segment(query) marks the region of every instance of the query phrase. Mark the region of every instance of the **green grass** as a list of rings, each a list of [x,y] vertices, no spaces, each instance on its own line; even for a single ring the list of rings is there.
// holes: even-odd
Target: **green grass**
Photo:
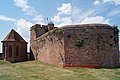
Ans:
[[[120,80],[120,68],[112,69],[97,69],[81,68],[62,68],[51,65],[45,64],[38,61],[33,61],[25,62],[15,63],[13,64],[8,62],[2,61],[0,61],[0,80]]]

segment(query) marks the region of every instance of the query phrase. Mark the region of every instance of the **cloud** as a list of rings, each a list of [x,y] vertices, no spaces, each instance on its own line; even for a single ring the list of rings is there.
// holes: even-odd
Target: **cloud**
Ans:
[[[58,13],[52,18],[51,17],[51,21],[53,21],[57,26],[61,26],[69,24],[72,24],[72,21],[70,16],[72,12],[72,8],[73,8],[71,4],[72,3],[64,3],[59,7],[57,7],[57,9]]]
[[[22,9],[22,11],[28,14],[29,15],[33,15],[37,13],[34,8],[28,5],[28,1],[26,0],[14,0],[16,6]]]
[[[28,0],[14,0],[14,5],[22,9],[23,12],[28,15],[32,17],[32,21],[36,23],[45,24],[45,22],[44,15],[43,17],[40,13],[39,15],[38,13],[35,9],[35,8],[29,5]],[[29,40],[30,36],[30,31],[29,31],[31,26],[34,24],[30,22],[25,20],[26,19],[20,19],[16,21],[18,22],[15,23],[15,26],[18,28],[16,30],[27,42],[30,42]],[[28,45],[29,48],[30,43]]]
[[[94,14],[94,10],[88,9],[90,10],[88,10],[78,13],[75,14],[73,13],[74,16],[72,16],[72,19],[75,18],[73,21],[73,24],[79,23],[84,19],[87,17],[95,15]],[[74,11],[74,10],[73,9],[73,11]]]
[[[63,3],[61,6],[57,7],[57,14],[52,17],[51,20],[52,21],[57,25],[57,27],[63,26],[64,25],[82,23],[80,24],[87,23],[105,23],[109,24],[111,22],[109,22],[110,20],[105,18],[101,16],[96,16],[94,15],[96,11],[95,10],[95,9],[88,8],[83,11],[79,8],[74,5],[74,6],[70,4],[72,3]],[[0,20],[3,20],[15,22],[16,30],[27,42],[31,42],[29,41],[30,35],[30,30],[29,32],[31,25],[32,27],[33,23],[28,21],[24,19],[19,19],[19,20],[12,18],[7,17],[2,15],[0,15]],[[30,16],[34,17],[31,19],[36,22],[34,23],[39,23],[37,22],[44,24],[44,16],[43,16],[39,14],[38,13],[33,7],[28,4],[27,0],[14,0],[16,6],[20,7],[22,10],[24,12]],[[97,5],[98,3],[99,2],[94,3]],[[116,14],[115,12],[114,14]]]
[[[98,5],[102,3],[104,4],[107,3],[118,5],[120,5],[120,0],[95,0],[93,4],[96,5]]]
[[[56,15],[52,18],[51,19],[52,21],[58,23],[62,20],[61,19],[59,15]]]
[[[97,23],[106,24],[110,24],[109,20],[110,22],[110,19],[107,19],[101,16],[96,16],[94,17],[86,17],[83,21],[82,19],[81,24],[85,24],[88,23],[86,24]]]
[[[96,5],[99,5],[101,3],[100,0],[94,0],[96,1],[92,4]]]
[[[120,5],[120,0],[103,0],[103,3],[112,3],[118,5]]]
[[[61,23],[57,26],[60,27],[65,25],[69,25],[73,23],[72,22],[71,17],[65,17],[61,19]]]
[[[29,42],[30,34],[30,27],[34,24],[30,22],[29,22],[24,19],[19,19],[19,20],[12,18],[1,15],[0,16],[0,20],[5,21],[9,21],[14,22],[16,27],[16,31],[28,42]],[[28,45],[28,49],[29,49],[30,42]],[[1,45],[0,47],[1,49]],[[28,51],[29,51],[30,50],[28,50]]]
[[[77,7],[70,4],[72,3],[64,3],[59,7],[57,9],[58,13],[52,18],[51,17],[51,21],[52,21],[58,26],[68,25],[73,24],[77,24],[81,22],[81,21],[87,17],[88,17],[94,14],[94,10],[92,9],[88,9],[84,11],[82,11]],[[63,11],[66,10],[65,12]]]
[[[17,32],[21,33],[19,34],[21,35],[25,38],[29,38],[30,33],[29,35],[30,27],[34,24],[30,22],[29,22],[24,19],[19,19],[15,24],[17,28],[17,30],[16,28]]]
[[[57,12],[58,11],[60,12],[57,14],[61,14],[70,15],[71,14],[72,8],[71,3],[66,3],[68,4],[63,3],[62,6],[57,8]]]
[[[38,14],[38,12],[33,8],[35,7],[33,7],[28,4],[28,0],[14,0],[15,5],[20,8],[21,8],[23,12],[24,12],[28,15],[32,16],[34,21],[39,21],[40,22],[44,20],[44,17],[42,15]]]
[[[29,50],[30,46],[30,27],[33,26],[33,23],[29,22],[24,19],[20,19],[15,23],[16,29],[16,30],[28,43],[28,51],[31,51]]]
[[[41,15],[37,15],[32,19],[37,22],[41,22],[45,20],[43,16]]]
[[[13,18],[8,17],[3,15],[0,15],[0,20],[3,21],[7,21],[16,22],[17,20]]]

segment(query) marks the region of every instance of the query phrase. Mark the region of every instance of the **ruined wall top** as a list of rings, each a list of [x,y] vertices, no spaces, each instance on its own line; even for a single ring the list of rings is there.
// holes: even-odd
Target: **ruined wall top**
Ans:
[[[63,30],[64,33],[64,29],[66,32],[67,30],[73,30],[76,29],[76,30],[81,28],[83,28],[83,29],[113,29],[110,25],[107,24],[78,24],[78,25],[65,25],[65,26],[60,27],[59,29]],[[36,33],[38,35],[36,38],[37,38],[41,36],[43,37],[43,36],[49,35],[47,33],[49,31],[49,34],[50,32],[54,32],[54,28],[56,28],[56,27],[53,28],[53,30],[51,29],[50,31],[48,30],[48,25],[40,25],[40,24],[36,24],[35,25],[31,27],[31,30],[39,28],[39,30],[36,30]],[[43,30],[47,30],[47,31],[43,31]],[[53,25],[52,23],[51,25]],[[47,28],[47,29],[46,29]],[[52,31],[51,30],[52,30]],[[44,35],[43,34],[44,34]]]
[[[41,25],[40,24],[37,24],[33,25],[31,28],[30,26],[30,31],[33,31],[31,30],[38,28],[36,27],[41,27]]]
[[[79,28],[101,28],[105,29],[108,28],[112,28],[110,25],[106,24],[80,24],[78,25],[66,25],[62,27],[61,28],[61,29],[65,29],[70,28],[68,29]]]
[[[54,29],[54,23],[50,22],[46,25],[36,24],[31,27],[30,30],[30,31],[37,28],[46,28],[47,26],[48,30]],[[50,28],[52,29],[49,29]]]

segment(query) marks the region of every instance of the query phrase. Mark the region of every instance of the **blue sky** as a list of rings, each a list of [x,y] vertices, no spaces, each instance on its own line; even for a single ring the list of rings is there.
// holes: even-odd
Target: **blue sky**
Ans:
[[[29,42],[29,34],[30,36],[29,30],[31,26],[37,23],[42,24],[46,24],[50,21],[54,22],[56,26],[60,27],[61,26],[69,24],[76,24],[95,23],[102,23],[112,25],[116,24],[115,25],[119,26],[120,29],[120,0],[0,0],[0,41],[2,41],[6,36],[11,29],[15,29],[25,40]],[[1,44],[0,47],[0,52],[2,52],[2,51]],[[48,22],[46,19],[44,18],[48,18]]]

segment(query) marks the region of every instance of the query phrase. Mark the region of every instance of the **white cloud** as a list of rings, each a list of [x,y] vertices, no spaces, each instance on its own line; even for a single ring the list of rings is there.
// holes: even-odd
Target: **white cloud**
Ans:
[[[35,7],[33,7],[28,4],[28,0],[14,0],[15,5],[20,8],[21,8],[23,12],[24,12],[28,15],[33,16],[33,20],[35,21],[39,21],[40,22],[44,20],[44,17],[42,15],[38,14],[38,12],[33,8]]]
[[[99,5],[100,4],[100,0],[94,0],[96,1],[92,4],[96,5]]]
[[[62,17],[62,18],[59,16],[53,16],[55,17],[51,19],[52,21],[56,23],[57,27],[61,27],[61,26],[73,24],[72,23],[71,17]]]
[[[16,22],[17,20],[13,18],[8,17],[3,15],[0,15],[0,20],[3,21],[7,21]]]
[[[93,4],[96,5],[98,5],[102,3],[108,3],[118,5],[120,5],[120,0],[95,0]]]
[[[44,21],[44,17],[41,15],[37,15],[32,19],[37,22],[41,22]]]
[[[61,19],[61,22],[59,26],[58,27],[66,25],[68,25],[72,24],[72,22],[71,17],[65,17]]]
[[[29,15],[33,15],[37,13],[33,7],[28,5],[28,1],[26,0],[14,0],[16,6],[21,8],[23,12],[24,12]]]
[[[71,5],[70,3],[66,4],[67,6],[69,4],[71,6],[70,10],[71,8],[70,13],[69,15],[65,15],[64,13],[58,11],[57,15],[56,15],[52,18],[50,19],[54,22],[55,22],[56,25],[57,23],[57,26],[61,26],[65,25],[76,24],[80,23],[81,21],[87,17],[88,17],[94,14],[94,10],[93,9],[89,9],[85,11],[80,11],[80,9]],[[63,7],[63,4],[61,7],[57,7],[59,8]],[[59,13],[62,13],[60,16]],[[65,7],[65,4],[64,5]]]
[[[73,15],[77,17],[75,17],[75,21],[73,21],[74,25],[76,23],[80,23],[81,21],[87,17],[95,15],[94,14],[94,10],[90,10],[92,9],[85,11],[77,14],[76,12],[76,16],[74,13]]]
[[[34,24],[30,22],[29,22],[24,19],[19,19],[19,20],[12,18],[1,15],[0,16],[0,20],[5,21],[10,21],[14,22],[16,27],[16,31],[26,40],[29,44],[28,44],[28,49],[29,49],[29,47],[30,43],[29,42],[31,41],[29,41],[30,35],[30,27]],[[1,45],[0,47],[1,49]],[[28,51],[29,51],[29,50],[28,50]]]
[[[59,15],[56,15],[52,18],[51,19],[52,21],[58,23],[62,20],[61,19]]]
[[[64,3],[59,7],[57,7],[57,11],[58,11],[57,15],[55,15],[52,19],[51,17],[51,21],[53,21],[57,26],[61,26],[69,24],[72,24],[72,21],[70,16],[72,12],[72,8],[73,8],[71,4],[72,3]]]
[[[101,16],[94,16],[95,11],[96,13],[95,9],[85,9],[84,11],[80,10],[81,9],[76,7],[76,6],[71,5],[71,3],[64,3],[59,7],[57,8],[57,12],[58,11],[56,15],[52,18],[51,17],[51,21],[52,21],[59,27],[65,25],[80,23],[84,24],[87,23],[87,24],[90,23],[105,23],[109,24],[109,22],[110,24],[109,19],[107,19]],[[24,19],[22,19],[16,20],[18,19],[11,18],[4,16],[0,15],[0,20],[12,21],[15,22],[16,27],[16,31],[28,42],[31,42],[29,41],[30,35],[30,30],[29,32],[31,25],[32,27],[33,23],[29,22]],[[36,10],[31,6],[30,7],[27,1],[28,0],[14,0],[16,6],[20,7],[22,10],[24,12],[33,17],[33,19],[32,20],[38,23],[38,22],[44,24],[44,17],[42,15],[38,14]],[[100,2],[96,2],[95,5],[96,5]],[[116,13],[112,13],[112,15],[114,14],[118,14]],[[90,17],[93,16],[95,17]],[[97,1],[99,0],[95,0]]]
[[[110,24],[109,20],[110,22],[110,19],[107,19],[101,16],[96,16],[94,17],[86,17],[82,22],[81,20],[81,24],[85,24],[88,23],[86,24],[97,23],[106,24]]]
[[[96,12],[96,8],[94,9],[87,9],[83,11],[80,11],[80,9],[74,6],[73,6],[69,3],[67,4],[64,3],[64,6],[63,6],[63,5],[57,8],[58,11],[57,15],[56,15],[52,18],[51,19],[56,25],[60,27],[60,26],[74,24],[84,24],[88,23],[86,24],[91,23],[97,23],[106,24],[110,24],[109,19],[107,19],[101,16],[97,16],[93,15],[96,14],[95,10]],[[63,14],[63,11],[58,10],[58,9],[62,9],[63,7],[67,5],[69,4],[71,6],[70,10],[68,11],[70,11],[68,15],[67,16],[64,12]],[[90,17],[93,16],[95,17]]]
[[[72,8],[71,3],[66,3],[68,4],[63,3],[62,6],[57,8],[57,10],[60,12],[57,14],[61,14],[70,15],[71,13]]]
[[[17,32],[21,33],[19,34],[21,35],[25,38],[29,38],[29,32],[30,28],[33,24],[30,22],[28,22],[24,19],[19,19],[15,24],[17,28]]]
[[[29,5],[28,0],[14,0],[14,4],[18,7],[21,8],[24,13],[32,17],[33,22],[41,24],[45,24],[45,22],[44,15],[43,17],[40,13],[39,15],[38,13],[35,9],[35,8]],[[17,20],[17,22],[15,24],[17,28],[16,31],[28,42],[30,42],[29,39],[30,37],[30,31],[29,31],[31,26],[34,25],[32,23],[27,21],[24,19],[21,19]],[[30,43],[28,45],[29,48]]]
[[[120,5],[120,0],[103,0],[103,3],[110,3],[118,5]]]
[[[24,19],[19,19],[15,24],[17,28],[16,30],[28,43],[28,50],[29,52],[30,42],[30,27],[34,24],[30,22],[29,22]]]

